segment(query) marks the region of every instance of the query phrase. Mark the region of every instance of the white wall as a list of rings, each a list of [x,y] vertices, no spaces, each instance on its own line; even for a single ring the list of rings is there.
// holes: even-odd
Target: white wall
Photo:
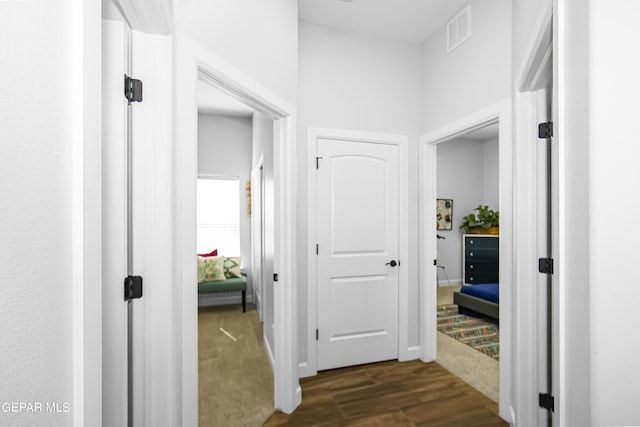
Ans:
[[[297,55],[298,9],[296,0],[265,1],[261,0],[183,0],[175,3],[174,8],[176,33],[188,36],[260,84],[269,89],[291,105],[295,106],[297,101]]]
[[[255,112],[253,116],[253,135],[251,169],[257,165],[262,157],[263,163],[264,197],[265,240],[264,245],[264,256],[263,273],[265,280],[264,284],[263,315],[263,330],[270,350],[275,352],[274,318],[274,283],[272,279],[274,271],[275,231],[274,166],[274,158],[273,154],[274,146],[273,134],[274,130],[273,120],[262,114]]]
[[[500,210],[499,197],[499,147],[498,138],[496,137],[483,141],[484,173],[483,204],[490,206],[494,210]]]
[[[512,61],[514,77],[517,75],[525,59],[527,47],[533,37],[536,23],[540,15],[550,9],[554,0],[512,0]]]
[[[253,137],[252,118],[205,114],[198,114],[198,174],[206,174],[239,177],[240,223],[240,244],[242,259],[242,267],[248,277],[248,284],[247,295],[252,295],[251,264],[251,241],[250,218],[248,214],[248,203],[246,185],[250,180],[251,176],[252,142]],[[220,254],[226,256],[234,256],[239,254]]]
[[[417,144],[419,118],[420,56],[419,46],[354,35],[301,21],[300,25],[299,98],[298,133],[299,149],[298,218],[298,242],[301,253],[311,250],[315,242],[307,242],[307,182],[306,178],[307,130],[309,126],[391,133],[408,135],[410,144],[409,185],[410,202],[409,211],[409,230],[415,230],[410,236],[409,256],[407,264],[409,271],[409,295],[411,316],[409,336],[409,345],[419,346],[418,323],[418,167]],[[298,261],[298,282],[303,285],[298,288],[299,320],[299,362],[306,362],[307,322],[306,316],[307,294],[306,290],[307,274],[306,258],[301,256]]]
[[[470,0],[472,17],[472,36],[447,55],[446,48],[446,27],[442,27],[422,44],[422,132],[426,133],[498,102],[511,95],[510,57],[511,17],[511,2],[507,0]]]
[[[637,18],[640,13],[640,3],[632,0],[590,0],[588,11],[575,9],[581,2],[571,1],[565,18],[571,22],[564,27],[570,35],[566,68],[567,80],[574,79],[565,93],[570,103],[565,110],[569,116],[563,123],[567,128],[565,141],[573,146],[567,156],[580,149],[588,152],[588,163],[575,163],[567,158],[567,174],[571,180],[566,193],[584,188],[585,182],[574,181],[588,170],[588,195],[577,200],[582,202],[588,197],[588,230],[589,248],[588,261],[581,264],[588,269],[589,283],[575,283],[573,275],[566,278],[575,292],[580,288],[589,287],[589,303],[591,395],[589,406],[592,426],[640,425],[640,408],[637,397],[637,387],[640,377],[640,345],[621,325],[640,325],[640,314],[636,302],[640,297],[640,280],[637,273],[637,251],[634,244],[640,240],[640,229],[632,224],[640,209],[640,198],[638,194],[640,147],[640,86],[638,82],[640,59],[637,44],[640,34]],[[588,145],[580,138],[579,118],[588,114],[588,125]],[[588,21],[589,50],[587,57],[577,39],[584,35]],[[578,318],[584,309],[570,304],[569,317]],[[588,95],[576,94],[568,89],[584,89],[582,82],[588,82]],[[587,80],[584,71],[578,69],[578,65],[588,65]],[[567,337],[579,326],[571,322]],[[585,215],[572,208],[568,215]],[[567,395],[580,383],[571,385]],[[582,103],[585,99],[588,103],[588,110]]]
[[[82,164],[82,157],[74,159],[76,144],[82,145],[82,101],[73,97],[72,85],[82,94],[82,63],[74,62],[82,58],[82,48],[74,50],[73,42],[77,26],[82,24],[82,15],[73,17],[71,11],[77,11],[71,1],[33,1],[25,2],[0,2],[0,63],[0,136],[0,249],[0,333],[2,340],[0,347],[0,402],[41,402],[43,411],[34,413],[15,413],[0,411],[0,425],[73,426],[74,414],[82,414],[83,408],[74,405],[74,391],[82,392],[82,378],[74,385],[74,323],[76,303],[74,285],[78,269],[84,266],[73,264],[73,252],[74,232],[79,224],[71,220],[78,207],[82,216],[82,201],[76,200],[72,175],[76,166]],[[68,403],[70,412],[45,412],[45,402]],[[100,32],[99,4],[95,30]],[[76,184],[83,187],[81,170]],[[89,282],[85,291],[88,295],[93,287]],[[74,75],[81,78],[73,82]],[[80,349],[84,343],[76,342]],[[79,101],[78,110],[73,105]]]
[[[458,228],[462,222],[462,218],[470,213],[479,205],[488,205],[495,210],[499,210],[498,197],[498,167],[497,138],[481,141],[458,138],[437,145],[437,198],[453,199],[453,219],[452,230],[438,230],[436,233],[446,238],[437,240],[438,265],[446,268],[438,270],[438,281],[440,285],[458,285],[462,283],[462,239],[463,231]]]

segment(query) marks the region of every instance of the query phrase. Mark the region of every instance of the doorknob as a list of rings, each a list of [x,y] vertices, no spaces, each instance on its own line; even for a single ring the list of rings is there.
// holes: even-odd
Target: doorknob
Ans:
[[[400,264],[394,260],[393,260],[389,262],[384,265],[390,265],[391,267],[395,267],[395,266]]]

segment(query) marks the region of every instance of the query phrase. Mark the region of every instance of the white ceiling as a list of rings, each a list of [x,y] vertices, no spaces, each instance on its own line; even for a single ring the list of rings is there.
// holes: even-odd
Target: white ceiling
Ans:
[[[299,0],[299,18],[303,21],[365,35],[412,43],[420,43],[425,40],[459,11],[470,0],[354,0],[350,1],[336,0]]]

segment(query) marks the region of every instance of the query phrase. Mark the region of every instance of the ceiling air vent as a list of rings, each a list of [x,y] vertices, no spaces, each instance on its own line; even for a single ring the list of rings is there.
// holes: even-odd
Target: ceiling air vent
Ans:
[[[450,52],[458,46],[468,38],[471,36],[471,5],[468,5],[447,24],[447,53]]]

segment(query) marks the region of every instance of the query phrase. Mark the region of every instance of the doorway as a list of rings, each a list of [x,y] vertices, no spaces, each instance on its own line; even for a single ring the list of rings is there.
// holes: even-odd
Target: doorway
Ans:
[[[496,212],[500,212],[499,193],[499,123],[493,123],[437,144],[436,149],[438,214],[437,235],[437,310],[438,325],[436,361],[466,382],[496,402],[499,397],[499,363],[500,353],[498,307],[499,295],[497,291],[499,280],[499,234],[488,234],[488,231],[461,229],[462,225],[471,214],[486,221],[493,221],[493,217],[485,217],[485,207]]]
[[[405,218],[408,210],[407,171],[408,138],[404,136],[335,129],[308,128],[308,191],[309,215],[308,240],[310,245],[307,304],[307,351],[308,363],[301,367],[301,376],[313,376],[319,370],[392,359],[409,360],[408,331],[408,286],[407,279],[408,230]]]
[[[420,137],[420,170],[421,178],[420,227],[421,231],[420,244],[422,259],[420,270],[420,310],[423,315],[421,325],[421,348],[423,361],[435,361],[437,356],[437,326],[436,313],[438,264],[436,228],[433,221],[436,210],[437,192],[437,145],[493,124],[498,126],[498,164],[499,188],[498,197],[500,210],[499,261],[499,289],[500,301],[510,302],[512,297],[512,207],[511,118],[511,100],[505,100],[497,104],[493,105]],[[500,344],[499,377],[499,415],[505,419],[510,420],[511,392],[511,330],[512,308],[510,303],[499,305],[500,330],[499,335]]]
[[[558,175],[558,144],[552,144],[550,139],[539,137],[539,124],[552,121],[554,105],[554,84],[553,13],[550,7],[536,24],[537,32],[517,80],[514,102],[516,123],[514,153],[514,167],[518,172],[514,190],[514,208],[517,214],[514,226],[514,237],[518,242],[518,252],[515,256],[516,269],[514,278],[518,286],[518,297],[514,301],[520,320],[515,326],[515,345],[522,350],[516,356],[516,366],[531,366],[530,370],[521,368],[515,373],[522,384],[536,385],[528,387],[518,387],[516,404],[520,409],[518,417],[523,423],[542,427],[558,422],[558,401],[553,412],[539,406],[540,394],[558,395],[557,381],[559,369],[551,369],[554,361],[558,361],[559,290],[557,274],[540,273],[539,259],[555,258],[554,262],[559,263],[558,236],[558,187],[557,179]]]
[[[182,425],[195,425],[197,421],[198,390],[197,385],[197,287],[189,285],[197,281],[194,259],[195,243],[195,182],[197,174],[197,84],[198,80],[223,90],[273,121],[273,145],[274,237],[273,244],[274,276],[272,282],[278,279],[278,286],[274,286],[273,350],[274,362],[274,407],[289,414],[301,402],[301,392],[298,381],[294,343],[296,316],[294,279],[296,246],[294,236],[295,157],[293,108],[256,82],[238,72],[223,60],[184,37],[176,37],[176,43],[176,134],[177,146],[175,156],[176,213],[175,246],[177,268],[175,282],[183,285],[177,288],[176,308],[180,341],[180,384]]]
[[[198,158],[196,227],[198,262],[198,349],[199,426],[222,425],[233,419],[246,424],[262,424],[273,412],[273,285],[267,291],[264,329],[256,310],[255,283],[263,283],[262,262],[257,270],[252,263],[252,241],[273,243],[273,226],[265,225],[264,218],[253,213],[251,172],[260,160],[273,158],[273,121],[262,116],[246,105],[200,80],[198,84]],[[273,209],[273,193],[269,193],[269,198],[260,197]],[[273,164],[269,161],[267,175],[273,176]],[[273,215],[266,211],[266,217],[273,223]],[[273,265],[273,251],[268,251],[271,255],[268,261]],[[220,274],[216,274],[216,265],[221,265]],[[259,234],[260,238],[252,236],[253,231]],[[261,120],[267,123],[260,127]]]

